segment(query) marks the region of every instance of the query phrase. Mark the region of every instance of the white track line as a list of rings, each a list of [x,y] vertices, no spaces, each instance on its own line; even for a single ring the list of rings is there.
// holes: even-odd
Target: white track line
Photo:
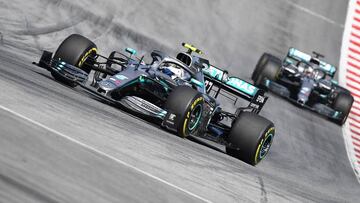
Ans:
[[[10,113],[35,125],[45,129],[64,138],[81,146],[99,154],[116,162],[134,170],[149,177],[167,185],[187,194],[205,202],[210,202],[212,201],[206,199],[187,190],[175,185],[147,172],[140,169],[119,159],[114,157],[99,150],[95,148],[85,144],[75,139],[55,130],[44,125],[27,117],[8,108],[1,105],[0,104],[0,109],[1,109]]]
[[[313,11],[309,9],[299,5],[295,3],[290,0],[286,0],[289,4],[302,11],[313,16],[325,21],[331,24],[338,26],[342,28],[344,28],[344,25],[342,24],[340,24],[328,18]]]

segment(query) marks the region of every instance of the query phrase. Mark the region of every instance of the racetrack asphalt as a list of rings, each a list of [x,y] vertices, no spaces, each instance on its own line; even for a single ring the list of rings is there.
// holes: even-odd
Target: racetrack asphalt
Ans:
[[[325,55],[329,62],[337,65],[340,53],[341,40],[346,11],[347,1],[304,0],[300,1],[285,0],[247,1],[243,0],[229,1],[176,1],[81,1],[35,0],[30,3],[19,0],[9,1],[0,0],[0,188],[0,202],[198,202],[357,202],[360,189],[347,158],[340,127],[311,112],[300,109],[272,94],[261,114],[274,122],[276,127],[276,137],[268,157],[256,167],[252,167],[221,152],[190,140],[184,140],[149,123],[93,99],[79,88],[72,89],[54,81],[48,72],[30,64],[34,60],[38,60],[42,49],[54,50],[64,37],[72,33],[80,33],[94,40],[102,53],[107,54],[114,49],[118,50],[128,46],[138,49],[142,53],[156,48],[175,54],[181,42],[189,42],[198,46],[216,65],[228,69],[232,73],[248,80],[257,60],[263,52],[270,52],[280,57],[284,56],[290,46],[309,52],[316,50]]]

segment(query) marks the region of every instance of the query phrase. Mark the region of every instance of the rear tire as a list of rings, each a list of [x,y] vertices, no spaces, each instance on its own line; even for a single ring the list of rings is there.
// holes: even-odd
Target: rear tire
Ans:
[[[267,53],[264,53],[260,58],[253,73],[251,78],[256,86],[260,86],[264,87],[264,85],[262,85],[264,79],[266,78],[272,81],[276,81],[280,72],[281,67],[281,63],[282,64],[280,59]]]
[[[90,73],[92,64],[88,64],[89,60],[87,59],[96,55],[97,50],[97,46],[92,41],[85,37],[81,35],[77,34],[72,34],[65,39],[59,46],[54,55],[53,59],[59,59],[69,64],[77,67],[85,71],[85,72]],[[52,72],[53,77],[57,80],[70,86],[74,87],[77,85],[73,81],[69,81],[66,79]]]
[[[269,59],[270,57],[271,59],[271,54],[267,53],[264,53],[260,58],[257,63],[255,69],[252,74],[251,78],[254,82],[256,80],[259,74],[259,73],[262,69],[262,68]]]
[[[176,123],[177,133],[180,137],[186,138],[187,136],[192,135],[197,132],[202,125],[201,124],[204,111],[204,99],[201,93],[187,86],[178,86],[173,90],[169,96],[165,105],[165,109],[170,111],[177,116],[175,123]]]
[[[230,155],[243,161],[253,166],[257,164],[264,159],[268,152],[272,143],[275,133],[274,124],[270,121],[265,118],[258,115],[254,113],[248,112],[242,112],[239,116],[233,123],[231,130],[227,138],[227,142],[231,145],[226,147],[226,152]]]
[[[335,122],[340,125],[343,125],[345,122],[351,109],[354,99],[351,95],[352,94],[340,92],[336,97],[333,104],[333,108],[334,110],[342,112],[343,116],[340,120],[336,120]]]

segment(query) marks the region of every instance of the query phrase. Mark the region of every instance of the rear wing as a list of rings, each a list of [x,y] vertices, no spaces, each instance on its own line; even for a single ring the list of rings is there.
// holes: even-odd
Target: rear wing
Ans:
[[[205,76],[206,91],[207,95],[213,92],[213,97],[217,98],[219,94],[224,96],[231,100],[236,104],[237,100],[237,96],[251,103],[246,107],[256,113],[259,113],[266,102],[268,98],[265,94],[265,91],[237,77],[232,76],[228,76],[227,71],[218,68],[212,65],[211,65],[206,68],[202,69]],[[235,95],[235,97],[231,95]]]
[[[285,63],[289,63],[294,64],[301,61],[307,63],[309,63],[312,58],[312,56],[296,49],[294,48],[290,48],[288,52],[287,56],[284,61]],[[336,71],[337,70],[335,66],[332,65],[320,60],[320,68],[324,71],[330,76],[332,77],[335,75]]]

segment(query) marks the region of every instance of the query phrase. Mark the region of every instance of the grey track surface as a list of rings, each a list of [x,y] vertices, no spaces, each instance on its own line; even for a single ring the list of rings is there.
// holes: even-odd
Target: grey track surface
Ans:
[[[268,158],[255,168],[219,152],[189,140],[183,140],[148,123],[92,99],[79,89],[74,90],[54,82],[46,71],[30,65],[31,60],[38,59],[41,49],[54,50],[60,41],[72,32],[81,33],[94,40],[103,53],[130,46],[147,52],[155,48],[175,53],[175,49],[183,40],[199,46],[218,65],[244,78],[248,79],[259,56],[266,50],[282,57],[290,45],[309,52],[314,49],[326,55],[328,60],[336,65],[339,58],[342,32],[346,11],[347,1],[309,0],[298,1],[276,0],[192,1],[119,1],[115,0],[99,1],[36,0],[27,2],[19,0],[9,1],[0,0],[0,105],[12,110],[84,144],[92,149],[87,148],[4,110],[0,110],[0,202],[144,202],[185,202],[201,200],[122,164],[124,162],[199,196],[214,202],[282,202],[286,201],[297,202],[357,202],[360,188],[348,163],[340,127],[321,118],[313,113],[300,109],[273,95],[261,114],[276,122],[277,136]]]

